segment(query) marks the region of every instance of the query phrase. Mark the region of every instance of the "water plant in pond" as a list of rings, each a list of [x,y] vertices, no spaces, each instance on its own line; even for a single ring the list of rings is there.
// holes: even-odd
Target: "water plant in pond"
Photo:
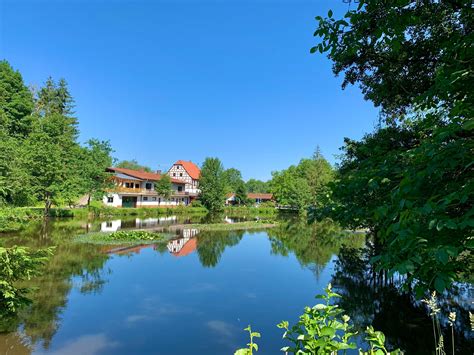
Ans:
[[[98,244],[106,244],[146,242],[156,242],[168,240],[166,234],[154,232],[139,230],[135,230],[133,231],[118,231],[110,233],[99,232],[95,233],[90,233],[78,236],[76,239],[77,242],[91,243]]]
[[[250,341],[247,345],[247,348],[242,348],[237,350],[234,354],[235,355],[251,355],[253,354],[253,350],[258,351],[258,344],[254,343],[254,338],[260,338],[261,334],[258,332],[253,332],[250,325],[248,327],[243,330],[248,331],[250,339]]]
[[[291,344],[280,349],[287,354],[337,354],[340,350],[345,352],[349,349],[356,349],[356,344],[353,339],[358,333],[350,322],[350,318],[339,306],[331,301],[334,298],[342,297],[333,291],[330,283],[325,290],[325,294],[315,296],[326,301],[311,307],[305,307],[304,313],[299,317],[299,321],[291,327],[288,321],[283,321],[276,326],[285,330],[282,338],[289,341]],[[388,351],[385,345],[385,337],[383,333],[375,330],[372,326],[367,327],[365,339],[370,347],[368,350],[359,349],[359,354],[364,355],[402,354],[400,350]],[[248,351],[241,353],[237,352],[234,354],[252,354],[250,349],[252,344],[252,335],[250,325],[247,329],[251,334],[251,342],[248,349],[241,349],[237,351]]]

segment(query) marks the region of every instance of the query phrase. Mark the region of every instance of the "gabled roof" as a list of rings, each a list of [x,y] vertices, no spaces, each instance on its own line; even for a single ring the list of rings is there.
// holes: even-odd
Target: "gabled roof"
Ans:
[[[258,199],[269,200],[273,199],[273,194],[269,193],[248,193],[247,196],[248,198],[253,199]]]
[[[198,180],[200,176],[200,169],[197,165],[190,161],[178,160],[174,165],[182,165],[183,167],[190,176],[193,179]]]
[[[115,172],[120,174],[124,174],[129,176],[133,178],[136,178],[142,180],[157,181],[161,179],[161,175],[156,173],[147,172],[140,170],[136,170],[124,168],[110,167],[106,170],[108,171]],[[171,179],[172,182],[178,184],[183,184],[185,183],[181,180],[175,179]]]
[[[171,253],[175,256],[178,257],[185,256],[195,251],[197,247],[197,238],[191,238],[191,239],[187,241],[181,249],[177,252]]]

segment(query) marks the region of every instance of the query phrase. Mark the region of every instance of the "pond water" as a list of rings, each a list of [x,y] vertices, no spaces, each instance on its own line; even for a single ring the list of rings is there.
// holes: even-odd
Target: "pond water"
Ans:
[[[281,330],[275,326],[282,320],[295,322],[305,306],[317,303],[314,297],[330,282],[344,296],[340,304],[362,328],[371,323],[378,329],[384,331],[390,343],[414,354],[430,353],[433,346],[431,321],[421,305],[387,287],[375,286],[360,280],[360,268],[350,266],[339,256],[341,247],[363,247],[365,242],[365,235],[341,233],[333,224],[323,223],[309,226],[300,221],[290,221],[275,228],[262,231],[203,232],[185,227],[187,223],[199,222],[201,218],[168,216],[157,219],[114,219],[101,221],[59,220],[30,226],[23,232],[2,237],[5,245],[26,245],[34,247],[56,246],[55,252],[42,275],[30,284],[38,288],[31,296],[33,304],[21,312],[16,323],[8,323],[9,331],[0,335],[0,354],[231,354],[248,341],[244,328],[249,324],[261,333],[259,354],[278,354],[283,344]],[[177,234],[167,245],[103,246],[72,243],[73,236],[93,231],[113,231],[121,229],[166,228],[171,225],[180,225],[172,230]],[[468,312],[473,291],[471,285],[462,285],[448,298],[447,307],[458,310],[457,340],[459,353],[473,353],[472,336],[468,329]],[[226,218],[228,224],[241,219]]]

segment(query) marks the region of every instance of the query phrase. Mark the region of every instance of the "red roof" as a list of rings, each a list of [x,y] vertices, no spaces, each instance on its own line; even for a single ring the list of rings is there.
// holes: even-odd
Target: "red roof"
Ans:
[[[172,254],[177,257],[185,256],[193,252],[197,247],[197,238],[193,238],[189,240],[184,244],[184,246],[179,250],[180,251]]]
[[[273,194],[269,193],[248,193],[248,198],[253,199],[271,200],[273,199]]]
[[[190,161],[187,161],[179,160],[173,165],[182,165],[183,167],[186,171],[191,177],[193,179],[198,180],[200,176],[200,169],[197,165]]]
[[[110,167],[106,170],[110,171],[117,172],[124,174],[143,180],[147,180],[156,181],[161,179],[161,175],[156,173],[147,172],[142,170],[136,170],[124,168]],[[181,180],[175,179],[171,179],[172,182],[178,184],[183,184],[185,183]]]

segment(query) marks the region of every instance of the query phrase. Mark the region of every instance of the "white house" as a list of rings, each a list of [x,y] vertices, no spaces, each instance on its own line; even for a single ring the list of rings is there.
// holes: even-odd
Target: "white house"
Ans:
[[[158,195],[154,188],[154,183],[161,179],[161,174],[122,168],[111,167],[106,170],[113,173],[113,178],[115,185],[103,198],[104,204],[111,207],[151,207],[169,207],[181,205],[188,205],[191,200],[191,194],[185,190],[186,182],[181,179],[171,177],[172,193],[169,199]]]
[[[185,182],[185,191],[189,193],[192,198],[197,197],[200,192],[199,187],[200,169],[197,165],[190,161],[177,160],[168,171],[168,175],[173,179],[179,180]]]

